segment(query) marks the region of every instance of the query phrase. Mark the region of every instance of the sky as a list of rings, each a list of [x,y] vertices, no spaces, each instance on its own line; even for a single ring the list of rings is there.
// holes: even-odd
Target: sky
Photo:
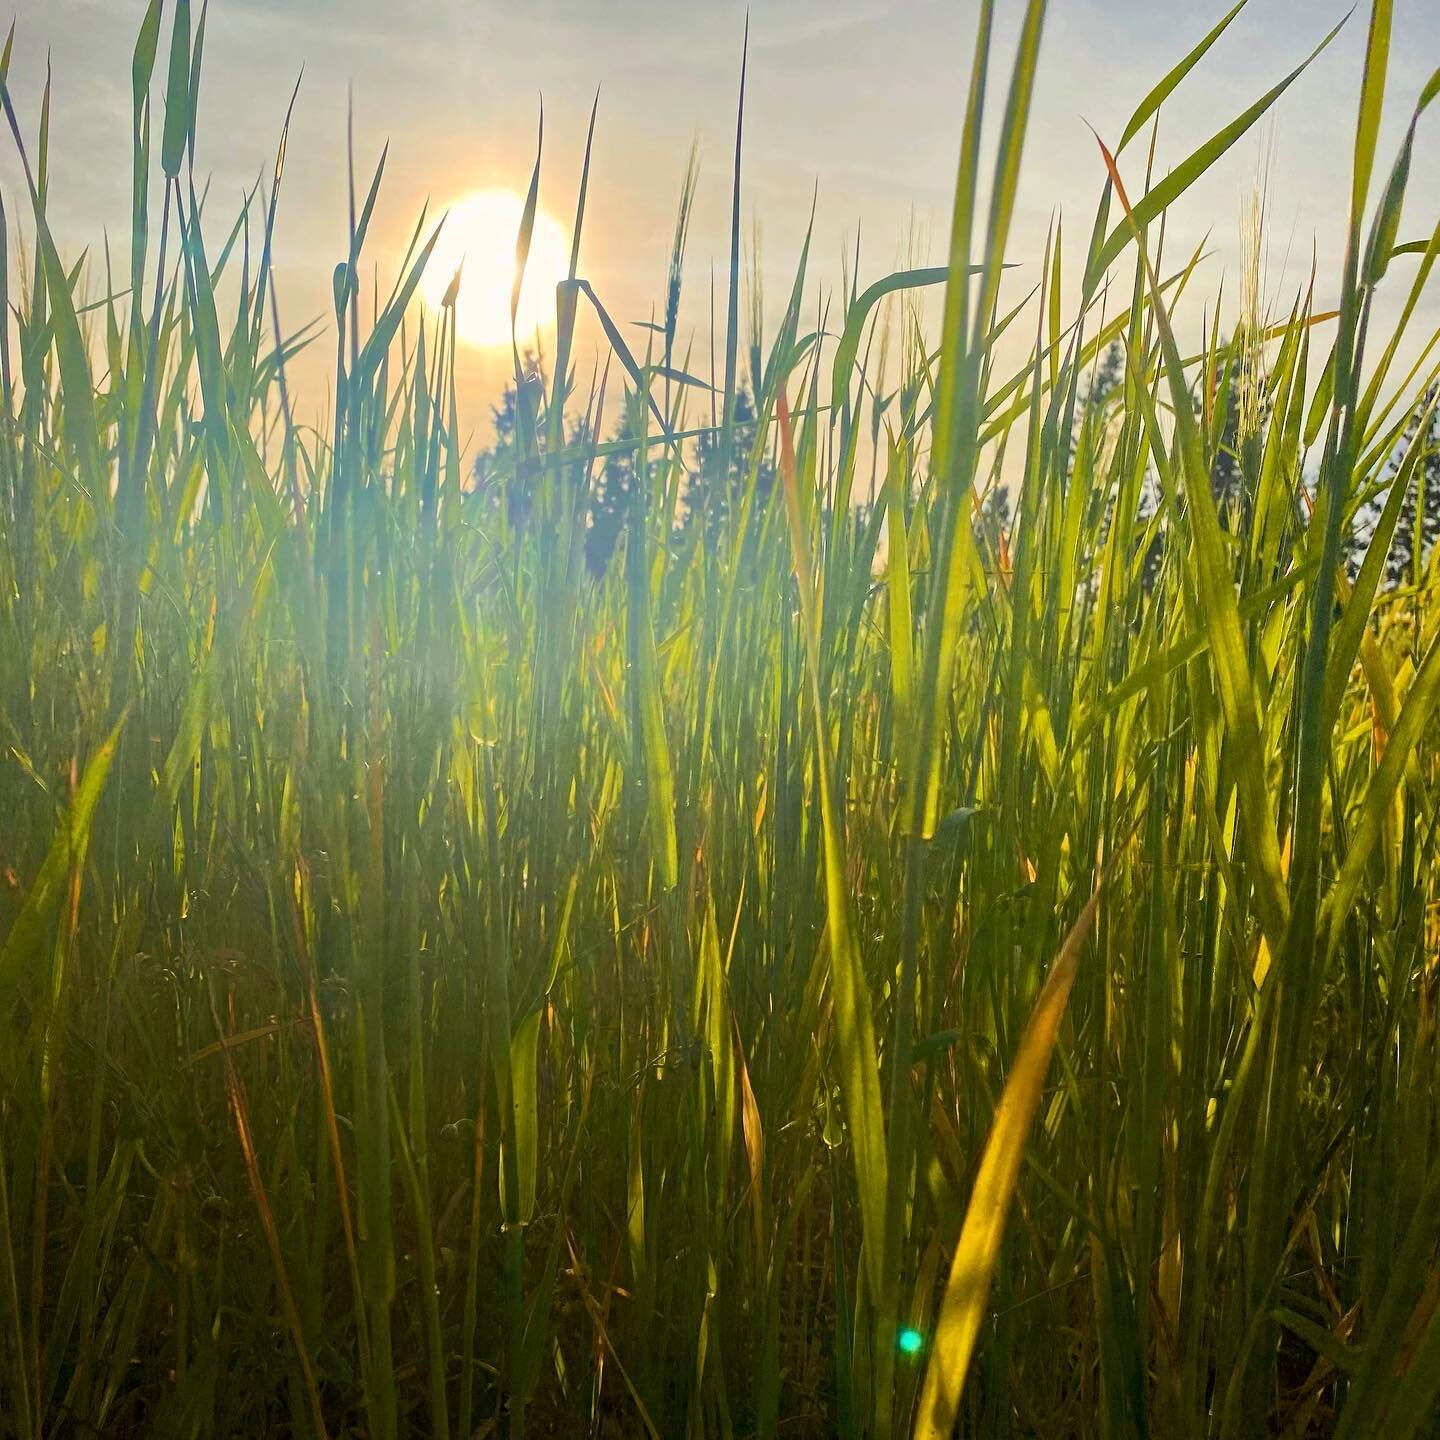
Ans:
[[[681,183],[692,140],[701,154],[679,329],[708,360],[711,267],[723,306],[736,104],[746,6],[738,0],[210,0],[196,166],[210,180],[216,245],[246,190],[271,169],[286,105],[302,68],[277,227],[277,286],[285,329],[329,312],[330,271],[346,250],[346,104],[353,93],[356,165],[363,186],[387,139],[390,157],[367,253],[387,290],[424,203],[436,212],[475,189],[527,187],[542,96],[545,130],[539,203],[569,231],[591,101],[599,89],[599,111],[580,270],[618,320],[645,320],[660,306]],[[816,285],[832,288],[859,232],[862,284],[908,260],[943,257],[977,9],[976,0],[752,0],[742,183],[746,230],[758,225],[761,284],[771,327],[787,295],[813,202]],[[1077,271],[1105,171],[1086,122],[1113,144],[1138,100],[1229,8],[1211,0],[1050,0],[1011,247],[1016,298],[1033,283],[1052,216],[1063,217],[1071,271]],[[1333,44],[1170,216],[1167,244],[1175,255],[1210,237],[1190,322],[1199,334],[1201,296],[1236,295],[1241,208],[1267,155],[1269,224],[1265,289],[1271,304],[1288,308],[1316,256],[1321,277],[1338,274],[1350,182],[1350,150],[1365,42],[1364,3]],[[129,59],[145,0],[19,0],[9,86],[32,144],[48,54],[53,70],[50,223],[66,255],[97,254],[107,234],[121,274],[129,211]],[[1157,156],[1162,171],[1231,119],[1300,61],[1345,11],[1341,0],[1254,0],[1164,107]],[[1386,171],[1417,93],[1440,62],[1440,0],[1398,0],[1380,165]],[[1440,114],[1424,121],[1401,239],[1427,236],[1440,213]],[[479,440],[510,362],[507,350],[464,348],[459,373],[466,422]],[[323,413],[332,346],[323,341],[293,367],[298,409]],[[1000,115],[1020,0],[1000,0],[991,117]],[[0,144],[0,184],[10,215],[24,215],[25,194],[12,142]],[[576,358],[582,377],[599,360],[603,336],[587,330]],[[1411,272],[1394,267],[1380,310],[1394,313]],[[1417,332],[1440,327],[1440,304],[1433,297],[1415,321]],[[1138,183],[1142,148],[1135,146],[1124,172]]]

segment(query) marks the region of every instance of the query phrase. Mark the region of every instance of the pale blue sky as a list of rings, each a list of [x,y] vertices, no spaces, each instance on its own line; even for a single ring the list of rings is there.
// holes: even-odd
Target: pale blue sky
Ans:
[[[678,190],[691,138],[703,152],[683,318],[700,335],[708,325],[708,266],[724,267],[736,88],[745,5],[739,0],[528,0],[211,0],[197,165],[210,176],[217,217],[270,165],[286,100],[303,61],[305,72],[290,148],[278,243],[280,291],[289,325],[326,310],[330,268],[344,251],[344,105],[354,82],[358,167],[367,172],[386,137],[392,153],[372,248],[386,279],[427,195],[437,205],[486,185],[525,186],[532,158],[537,100],[543,91],[547,123],[541,202],[568,226],[591,95],[602,90],[582,269],[617,315],[642,319],[660,300]],[[862,279],[892,269],[913,224],[938,252],[944,241],[976,9],[974,0],[776,0],[752,4],[745,174],[745,218],[759,217],[767,295],[783,300],[815,188],[817,275],[834,279],[841,250],[863,226]],[[1084,119],[1113,141],[1137,100],[1225,10],[1219,0],[1051,0],[1011,258],[1038,260],[1051,212],[1063,211],[1078,262],[1104,172]],[[1317,249],[1322,277],[1336,268],[1349,183],[1349,145],[1366,35],[1362,12],[1278,105],[1273,124],[1248,136],[1172,215],[1169,239],[1177,252],[1210,231],[1215,252],[1199,288],[1211,294],[1235,270],[1240,209],[1264,145],[1272,145],[1269,292],[1287,305]],[[10,87],[32,131],[47,49],[54,61],[52,224],[70,254],[109,236],[121,248],[129,216],[129,52],[144,0],[20,0]],[[1159,140],[1162,169],[1231,118],[1302,58],[1346,8],[1337,0],[1254,0],[1165,108]],[[1382,163],[1386,168],[1413,98],[1440,61],[1440,0],[1398,0]],[[1402,238],[1429,232],[1440,212],[1440,118],[1430,116],[1421,139]],[[1002,0],[993,114],[1000,110],[1019,0]],[[468,401],[487,399],[496,363],[471,355],[464,371]],[[0,146],[0,178],[12,216],[24,208],[9,137]],[[1440,324],[1440,305],[1430,302],[1425,329]]]

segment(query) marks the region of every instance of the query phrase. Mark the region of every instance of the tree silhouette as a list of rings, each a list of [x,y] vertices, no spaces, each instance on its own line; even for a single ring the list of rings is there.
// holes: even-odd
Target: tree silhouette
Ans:
[[[1378,518],[1397,483],[1403,459],[1417,441],[1423,448],[1407,492],[1401,502],[1397,522],[1386,561],[1384,583],[1388,587],[1419,583],[1440,535],[1440,408],[1432,412],[1423,437],[1419,435],[1421,417],[1435,396],[1432,389],[1408,419],[1402,439],[1388,465],[1389,482],[1384,491],[1362,510],[1351,539],[1348,559],[1352,573],[1358,570]]]
[[[688,474],[683,493],[685,527],[702,525],[707,541],[716,542],[725,532],[733,515],[742,503],[748,483],[750,459],[755,436],[755,411],[749,391],[742,386],[737,392],[733,406],[734,427],[729,464],[725,463],[723,433],[719,428],[706,429],[697,437],[694,465]],[[762,511],[773,491],[776,475],[772,461],[762,455],[756,475],[755,513]]]
[[[521,360],[521,386],[507,382],[498,405],[492,406],[493,444],[477,453],[473,466],[474,489],[481,505],[489,511],[504,503],[511,525],[522,525],[532,506],[537,475],[531,466],[517,473],[517,457],[522,459],[534,453],[534,438],[539,425],[541,400],[547,388],[542,360],[528,349]]]
[[[633,504],[638,466],[638,449],[633,446],[607,455],[591,490],[585,540],[585,552],[588,569],[597,578],[604,574],[612,559]],[[628,398],[611,439],[616,442],[638,442],[640,434],[633,407]]]
[[[503,506],[512,527],[524,525],[531,514],[540,467],[516,468],[517,445],[527,448],[522,435],[526,425],[532,435],[544,428],[538,402],[546,386],[538,358],[528,352],[522,364],[522,390],[508,382],[491,413],[495,439],[477,455],[473,466],[474,490],[478,505],[491,512]],[[742,387],[735,399],[733,439],[727,466],[721,429],[716,427],[700,431],[681,491],[680,527],[684,532],[701,525],[707,543],[719,542],[743,500],[749,477],[756,418],[750,394]],[[634,396],[628,396],[608,443],[622,447],[604,455],[592,482],[586,508],[584,548],[587,568],[598,579],[608,570],[627,525],[638,481],[641,423]],[[768,503],[776,481],[775,466],[767,456],[760,459],[755,480],[754,512],[757,516]],[[568,436],[568,447],[583,451],[591,437],[583,424],[578,422]]]

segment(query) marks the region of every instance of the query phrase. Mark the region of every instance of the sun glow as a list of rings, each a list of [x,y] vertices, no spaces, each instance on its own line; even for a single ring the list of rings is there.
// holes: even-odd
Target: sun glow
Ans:
[[[515,273],[516,245],[524,210],[523,197],[507,189],[487,189],[466,195],[451,206],[420,286],[428,306],[438,313],[458,271],[460,284],[456,296],[456,330],[461,341],[476,347],[508,346],[511,340],[511,295]],[[514,330],[521,347],[536,330],[554,324],[556,285],[568,272],[568,246],[563,230],[553,217],[537,208]]]

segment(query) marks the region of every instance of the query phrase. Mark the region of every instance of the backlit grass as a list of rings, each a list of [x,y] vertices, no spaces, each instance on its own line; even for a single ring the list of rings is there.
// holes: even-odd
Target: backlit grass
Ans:
[[[1407,491],[1434,478],[1435,335],[1414,333],[1440,232],[1404,195],[1436,149],[1412,123],[1398,158],[1375,153],[1392,27],[1388,0],[1369,13],[1343,265],[1262,315],[1254,276],[1181,324],[1210,271],[1164,244],[1165,212],[1264,116],[1298,70],[1162,175],[1146,163],[1154,118],[1239,5],[1096,147],[1097,211],[1049,234],[1042,267],[1004,268],[1046,4],[1028,0],[1015,55],[992,52],[990,0],[981,1],[946,263],[816,294],[802,254],[778,332],[745,324],[737,132],[734,247],[714,338],[676,335],[688,181],[661,324],[619,326],[584,273],[582,189],[548,382],[518,372],[513,441],[474,491],[454,377],[453,310],[428,323],[413,299],[434,226],[423,219],[392,291],[372,302],[364,241],[382,184],[360,175],[327,329],[279,335],[270,246],[284,151],[237,222],[191,172],[204,17],[152,0],[133,58],[134,198],[127,259],[68,268],[51,229],[39,77],[5,71],[4,111],[29,181],[0,230],[0,993],[0,1432],[16,1435],[724,1436],[1399,1437],[1434,1434],[1440,1374],[1437,839],[1440,577],[1423,553],[1396,586],[1387,571]],[[298,345],[334,346],[335,386],[320,430],[286,378]],[[617,442],[572,354],[581,306],[610,350],[603,409],[627,414]],[[607,563],[585,544],[601,486],[620,538]],[[917,323],[925,287],[944,287],[939,333]],[[1384,102],[1417,117],[1440,88]]]

